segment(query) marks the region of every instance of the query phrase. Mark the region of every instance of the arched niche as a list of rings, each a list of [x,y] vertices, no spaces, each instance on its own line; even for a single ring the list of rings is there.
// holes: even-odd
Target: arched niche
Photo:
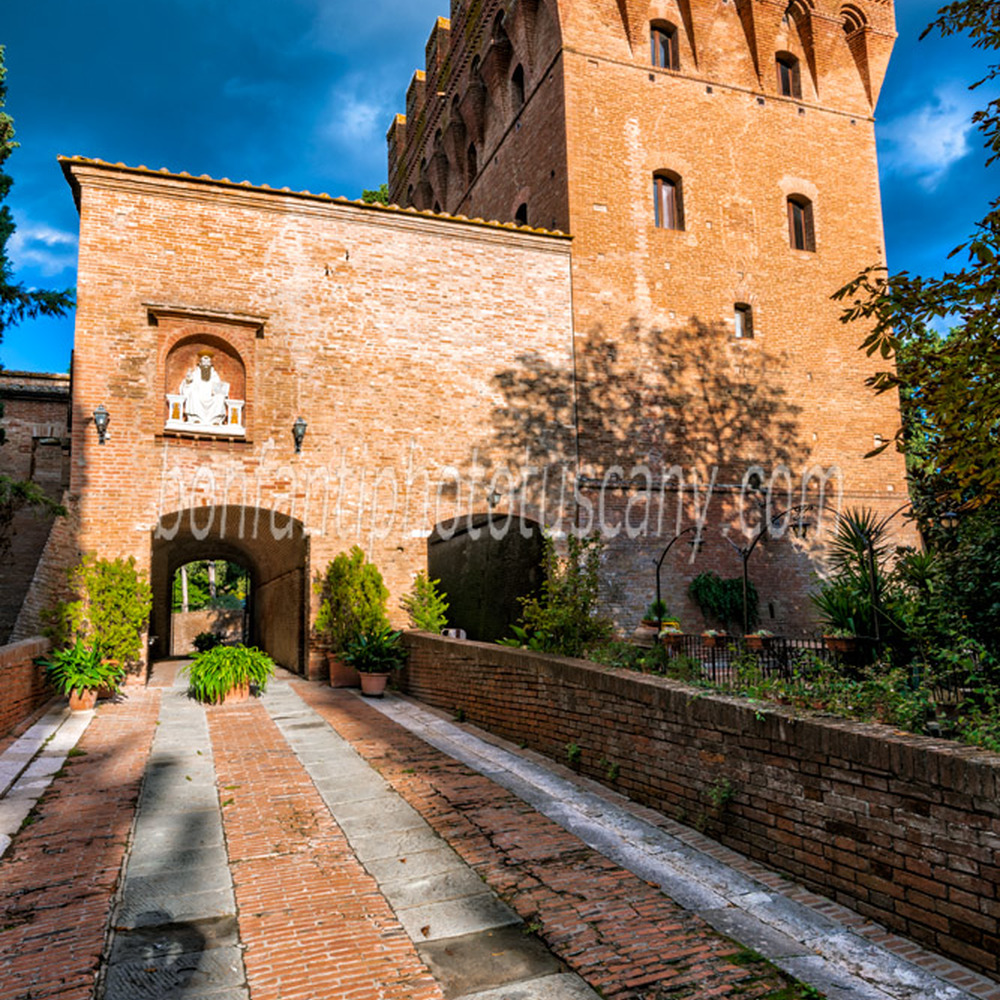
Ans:
[[[169,349],[164,364],[165,408],[165,429],[169,431],[244,436],[246,427],[247,374],[244,361],[238,349],[224,337],[208,331],[197,331],[180,337]],[[201,378],[202,358],[208,356],[210,364],[210,381],[213,395],[224,397],[224,402],[207,422],[190,407],[189,384]]]

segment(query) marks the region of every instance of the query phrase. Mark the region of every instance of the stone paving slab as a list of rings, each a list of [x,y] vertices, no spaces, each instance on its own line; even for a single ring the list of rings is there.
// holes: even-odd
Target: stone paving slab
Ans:
[[[504,983],[500,992],[504,993],[527,981],[536,981],[565,972],[565,966],[536,938],[525,934],[523,926],[496,929],[418,946],[418,952],[440,984],[447,999],[480,994],[483,990],[495,988],[497,983]],[[588,989],[586,996],[593,996]]]
[[[466,995],[462,1000],[591,1000],[594,992],[578,976],[571,974],[565,974],[546,977],[509,985],[499,989],[492,989]]]
[[[0,795],[6,793],[25,767],[29,764],[70,715],[69,709],[64,705],[58,705],[48,710],[45,715],[32,725],[7,748],[0,756]]]

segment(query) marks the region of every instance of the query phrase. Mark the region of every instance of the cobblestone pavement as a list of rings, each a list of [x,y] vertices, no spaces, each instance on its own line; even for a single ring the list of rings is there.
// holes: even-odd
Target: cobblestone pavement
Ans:
[[[832,999],[1000,1000],[1000,987],[889,935],[690,834],[683,846],[713,862],[688,865],[711,889],[656,875],[646,854],[635,858],[627,842],[643,822],[656,829],[656,815],[605,795],[573,775],[395,696],[376,706],[348,693],[281,676],[262,699],[207,710],[188,700],[171,664],[159,664],[153,684],[81,716],[50,707],[27,732],[0,749],[0,1000],[323,1000],[327,998],[447,1000],[676,1000],[705,997],[788,998],[790,979],[740,945],[752,946]],[[782,909],[781,895],[820,911],[832,931],[814,940],[815,926]],[[624,848],[606,830],[613,809],[626,810]],[[764,911],[785,914],[780,934],[757,920]],[[740,886],[742,911],[722,891],[726,884]],[[683,849],[661,850],[676,861]]]

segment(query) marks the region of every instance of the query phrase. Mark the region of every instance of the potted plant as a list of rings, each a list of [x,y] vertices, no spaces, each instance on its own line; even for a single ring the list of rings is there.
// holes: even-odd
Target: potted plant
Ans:
[[[751,650],[758,651],[766,649],[770,647],[775,636],[773,632],[763,628],[747,634],[744,638],[746,647]]]
[[[415,575],[411,591],[400,599],[400,606],[407,612],[411,627],[440,635],[448,624],[447,613],[449,606],[446,595],[437,590],[440,580],[430,580],[425,572],[421,571]]]
[[[824,646],[831,651],[842,654],[855,652],[857,648],[859,631],[855,624],[859,614],[864,614],[864,605],[871,603],[862,599],[848,582],[837,580],[827,584],[816,594],[809,595],[818,612],[823,631]]]
[[[673,651],[680,647],[683,637],[683,632],[677,622],[665,623],[659,634],[659,638],[664,647],[669,651]]]
[[[702,632],[703,641],[706,648],[711,649],[724,646],[728,638],[728,634],[724,631],[713,629],[708,629]]]
[[[642,618],[642,624],[645,626],[657,627],[666,622],[670,617],[667,605],[663,600],[654,600],[647,606]]]
[[[359,673],[343,656],[350,643],[360,634],[388,628],[386,609],[388,591],[376,566],[367,561],[361,548],[355,545],[349,552],[338,554],[329,564],[324,574],[317,578],[314,586],[320,597],[320,605],[314,628],[318,640],[325,647],[331,687],[358,687]]]
[[[77,639],[75,645],[55,651],[49,660],[38,660],[39,664],[46,668],[48,680],[62,693],[69,697],[69,707],[73,712],[93,709],[96,703],[99,690],[104,687],[116,692],[125,672],[120,664],[102,657],[98,645],[86,646],[82,639]]]
[[[362,692],[365,696],[382,697],[391,673],[404,665],[407,653],[401,642],[401,633],[387,627],[378,630],[362,632],[351,641],[343,655],[344,659],[359,672]]]
[[[274,661],[265,653],[255,647],[247,647],[239,644],[232,646],[219,645],[195,656],[185,670],[189,678],[189,693],[199,701],[212,704],[228,701],[245,701],[252,694],[262,693],[275,669]]]

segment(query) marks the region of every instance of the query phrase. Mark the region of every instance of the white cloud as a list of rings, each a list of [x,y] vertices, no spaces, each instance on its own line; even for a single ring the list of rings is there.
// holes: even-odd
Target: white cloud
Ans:
[[[973,129],[971,117],[977,105],[973,96],[957,88],[941,88],[935,92],[931,101],[903,116],[891,120],[881,126],[881,136],[886,145],[886,153],[883,157],[883,166],[891,173],[916,177],[921,185],[930,191],[935,189],[953,165],[971,152],[969,136]]]
[[[323,146],[336,149],[350,149],[355,155],[361,147],[384,150],[384,136],[392,117],[392,110],[388,98],[382,99],[372,92],[371,81],[359,77],[343,78],[332,88],[321,112],[321,120],[317,128],[317,138]]]
[[[75,234],[56,229],[44,223],[33,223],[25,219],[15,218],[17,228],[7,244],[8,255],[16,270],[33,268],[47,278],[75,267],[77,256],[77,238]]]

